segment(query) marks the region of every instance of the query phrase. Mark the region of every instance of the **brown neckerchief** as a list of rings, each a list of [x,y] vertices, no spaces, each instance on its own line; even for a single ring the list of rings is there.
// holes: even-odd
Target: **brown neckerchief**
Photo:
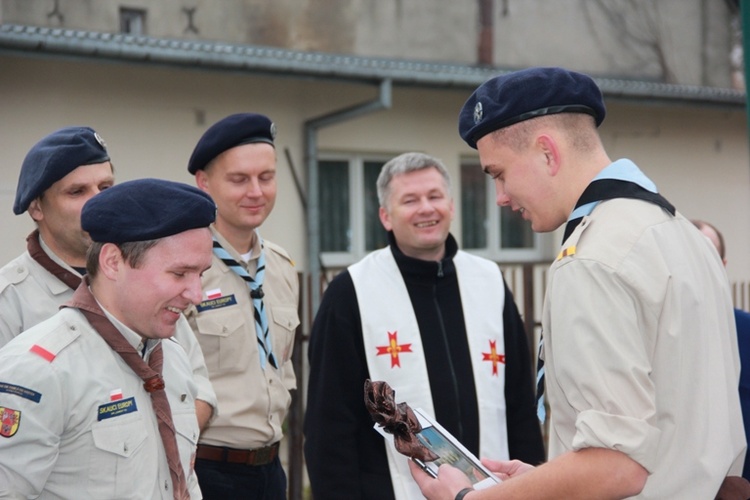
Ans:
[[[64,268],[52,259],[43,249],[39,241],[39,230],[34,230],[27,238],[27,250],[32,258],[45,269],[73,290],[77,289],[81,282],[81,278],[75,274]]]
[[[144,388],[150,395],[153,408],[157,417],[159,431],[165,450],[172,480],[175,500],[182,500],[190,498],[185,477],[180,458],[171,411],[165,390],[165,385],[162,377],[163,357],[162,343],[158,343],[151,353],[148,364],[145,363],[140,355],[109,320],[102,311],[88,287],[88,280],[85,276],[71,299],[60,307],[75,307],[82,313],[93,327],[114,351],[118,353],[128,365],[144,382]]]

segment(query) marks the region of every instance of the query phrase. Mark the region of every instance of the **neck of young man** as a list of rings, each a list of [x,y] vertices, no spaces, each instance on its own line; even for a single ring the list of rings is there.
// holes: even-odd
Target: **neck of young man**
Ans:
[[[255,230],[257,228],[238,228],[228,225],[218,218],[214,224],[215,228],[230,245],[240,254],[246,254],[252,249],[255,244],[257,234]]]

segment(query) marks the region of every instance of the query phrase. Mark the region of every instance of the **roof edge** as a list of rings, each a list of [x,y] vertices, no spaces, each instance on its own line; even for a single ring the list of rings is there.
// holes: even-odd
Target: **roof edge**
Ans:
[[[304,76],[365,82],[375,82],[390,78],[395,85],[408,86],[474,88],[493,76],[511,71],[506,68],[467,65],[299,51],[271,47],[217,42],[183,40],[14,24],[0,24],[0,52],[26,52],[53,56],[70,56],[115,61],[177,66],[218,71],[227,70]],[[669,84],[650,81],[593,77],[606,97],[630,100],[683,101],[692,104],[745,106],[746,93],[735,89]]]

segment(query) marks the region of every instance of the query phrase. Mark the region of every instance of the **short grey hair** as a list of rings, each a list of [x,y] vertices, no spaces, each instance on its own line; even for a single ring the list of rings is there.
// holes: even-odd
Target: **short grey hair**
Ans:
[[[448,191],[450,194],[451,187],[450,178],[447,169],[440,159],[434,157],[429,155],[417,152],[408,152],[400,155],[390,160],[384,164],[378,177],[376,183],[378,200],[381,207],[386,208],[387,202],[390,196],[390,186],[392,179],[396,176],[429,168],[435,168],[443,177]]]

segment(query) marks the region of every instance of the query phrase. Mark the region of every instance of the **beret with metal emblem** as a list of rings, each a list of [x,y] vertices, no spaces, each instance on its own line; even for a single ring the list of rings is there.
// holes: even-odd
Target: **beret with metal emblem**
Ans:
[[[35,144],[27,154],[24,160],[20,171],[13,210],[16,215],[24,213],[32,201],[41,195],[56,182],[60,180],[80,166],[102,163],[110,160],[104,141],[92,128],[75,126],[60,129],[45,137]]]
[[[120,183],[100,192],[85,203],[81,215],[81,224],[83,229],[88,232],[93,241],[104,243],[120,243],[153,240],[170,236],[192,229],[207,227],[215,220],[216,208],[210,196],[201,190],[183,183],[158,179],[148,178]]]
[[[198,142],[188,162],[188,172],[194,175],[198,170],[202,170],[215,158],[225,151],[237,146],[254,143],[266,143],[274,146],[274,140],[276,133],[276,126],[267,116],[254,113],[240,113],[228,116],[208,128]]]
[[[463,106],[459,115],[459,134],[470,147],[477,149],[476,142],[489,133],[535,117],[560,113],[583,113],[593,116],[598,127],[604,119],[606,112],[601,91],[592,78],[586,75],[557,67],[534,67],[501,75],[488,80],[475,90]]]

